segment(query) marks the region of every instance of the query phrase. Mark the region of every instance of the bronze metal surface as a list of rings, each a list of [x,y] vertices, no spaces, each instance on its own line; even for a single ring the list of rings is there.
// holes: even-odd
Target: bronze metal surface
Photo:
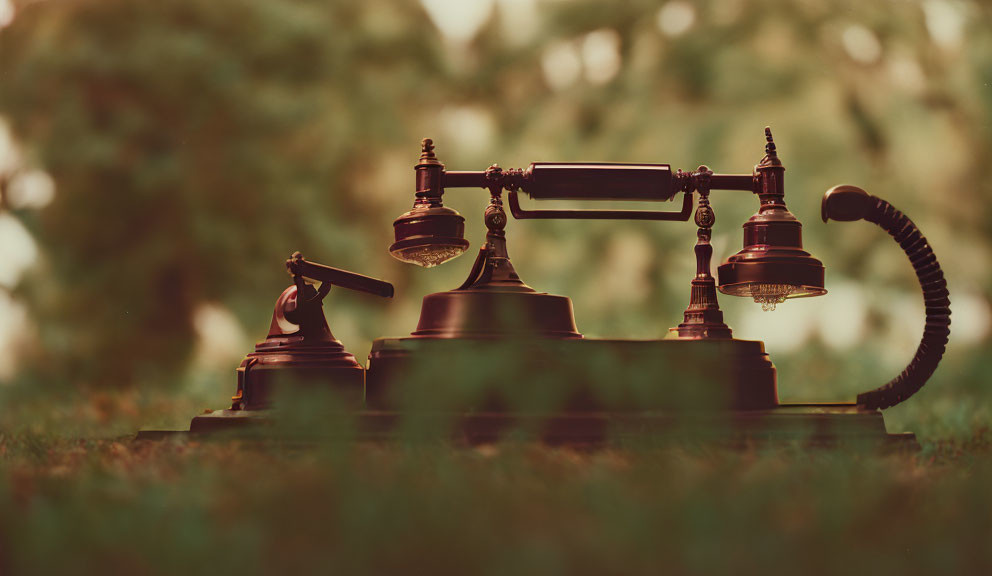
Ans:
[[[445,249],[449,250],[449,254],[442,254],[438,259],[438,263],[444,262],[441,258],[447,255],[459,255],[469,247],[469,243],[464,237],[464,218],[457,211],[444,206],[419,203],[394,221],[394,241],[389,248],[390,254],[403,261],[416,261],[416,252],[441,252]]]
[[[295,252],[292,257],[287,263],[288,270],[292,276],[301,276],[305,278],[318,281],[329,286],[336,286],[387,298],[392,298],[394,294],[394,288],[390,283],[352,272],[308,261],[299,252]]]
[[[323,310],[323,300],[334,285],[383,297],[393,297],[393,287],[390,283],[347,271],[308,261],[297,251],[286,263],[287,270],[293,277],[294,284],[284,290],[275,303],[268,334],[243,361],[237,370],[237,388],[232,400],[232,411],[253,411],[271,408],[281,392],[306,390],[310,388],[332,389],[347,406],[357,410],[362,405],[364,369],[333,335],[327,323]],[[306,278],[321,281],[319,289],[306,282]]]
[[[703,339],[722,338],[732,338],[732,330],[723,322],[723,314],[719,307],[714,279],[711,274],[711,259],[713,251],[710,241],[715,218],[715,214],[709,203],[709,178],[712,174],[706,166],[700,166],[696,173],[701,175],[696,186],[700,197],[694,220],[697,226],[697,242],[694,249],[696,260],[696,277],[691,281],[690,302],[683,315],[683,322],[672,330],[681,338]]]
[[[566,297],[537,292],[521,280],[515,270],[508,253],[505,232],[507,218],[502,201],[502,170],[494,164],[486,172],[485,181],[489,183],[490,201],[483,215],[487,230],[486,239],[468,276],[461,286],[450,291],[424,296],[418,327],[410,336],[420,338],[582,338],[575,325],[571,301]]]
[[[929,245],[910,220],[885,202],[851,186],[831,190],[824,199],[823,219],[873,221],[891,234],[906,251],[919,277],[927,309],[927,325],[916,357],[905,372],[884,387],[859,396],[859,404],[779,405],[776,370],[760,342],[734,339],[719,307],[717,292],[755,296],[757,287],[788,288],[783,297],[824,295],[824,265],[802,248],[802,226],[785,205],[784,170],[768,127],[764,155],[751,174],[715,174],[704,165],[692,172],[673,171],[668,164],[534,163],[525,169],[503,169],[494,164],[484,171],[447,171],[436,155],[431,139],[422,141],[413,208],[394,221],[395,240],[389,252],[401,259],[430,267],[465,251],[464,217],[442,204],[446,188],[479,188],[490,192],[485,214],[486,239],[467,278],[457,289],[424,296],[419,324],[409,337],[375,339],[364,371],[331,335],[319,303],[333,282],[384,296],[393,294],[387,283],[294,258],[294,285],[278,300],[270,333],[239,369],[239,392],[233,408],[196,417],[190,427],[193,433],[264,424],[274,420],[266,374],[301,376],[311,370],[317,383],[365,393],[328,416],[356,421],[358,439],[393,439],[399,421],[418,418],[470,443],[494,441],[522,427],[544,442],[584,444],[659,438],[715,439],[736,445],[782,440],[830,446],[850,442],[916,444],[911,435],[888,435],[879,409],[900,402],[920,388],[936,367],[946,344],[950,311],[945,281]],[[508,190],[510,214],[519,219],[563,219],[688,220],[696,197],[696,272],[677,338],[638,341],[585,339],[577,330],[570,299],[536,291],[518,277],[507,250],[502,192]],[[743,190],[758,196],[759,210],[744,225],[743,249],[718,267],[718,284],[711,274],[713,212],[710,191]],[[536,200],[592,200],[671,201],[683,194],[679,211],[582,210],[528,210],[520,207],[519,193]],[[303,282],[304,276],[326,282],[317,290]]]
[[[364,380],[364,371],[353,355],[347,352],[341,342],[335,339],[324,318],[321,302],[323,296],[309,284],[305,284],[302,291],[295,285],[286,289],[276,302],[268,336],[255,346],[255,351],[248,354],[237,371],[237,389],[232,401],[233,410],[257,410],[271,407],[275,396],[289,387],[299,389],[309,386],[332,386],[351,396],[352,406],[361,406],[361,392]]]
[[[518,292],[475,290],[455,290],[424,296],[419,323],[412,337],[449,338],[497,338],[534,336],[552,338],[583,338],[576,328],[571,301],[566,297],[534,292]]]
[[[821,262],[802,249],[802,225],[786,207],[784,197],[784,168],[778,156],[770,129],[766,128],[766,155],[755,168],[755,176],[760,204],[758,212],[743,225],[744,237],[742,250],[731,256],[718,268],[719,290],[726,294],[738,296],[755,296],[762,286],[790,286],[791,290],[783,298],[818,296],[826,293],[824,286],[824,268]]]

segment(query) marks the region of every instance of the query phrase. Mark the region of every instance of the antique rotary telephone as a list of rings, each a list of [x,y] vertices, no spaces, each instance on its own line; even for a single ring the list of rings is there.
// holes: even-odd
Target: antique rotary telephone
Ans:
[[[880,410],[901,402],[920,389],[938,366],[949,335],[949,298],[942,271],[928,243],[910,219],[884,201],[852,186],[837,186],[824,194],[822,220],[873,222],[892,235],[908,255],[924,291],[926,326],[921,344],[908,367],[888,384],[857,396],[857,403],[785,404],[778,402],[776,372],[761,342],[734,339],[718,305],[717,292],[750,298],[768,309],[787,299],[825,295],[823,264],[802,248],[802,225],[785,206],[784,171],[769,128],[765,128],[765,155],[750,174],[718,174],[703,165],[693,172],[674,171],[666,164],[534,163],[524,170],[447,171],[436,155],[431,139],[423,140],[413,208],[396,219],[390,253],[398,259],[430,268],[465,253],[464,217],[442,203],[445,189],[480,188],[489,191],[490,201],[484,213],[487,235],[466,281],[456,289],[424,296],[419,324],[409,337],[377,339],[364,370],[329,333],[319,302],[332,284],[391,297],[390,284],[306,261],[297,254],[287,264],[295,282],[278,300],[269,336],[242,364],[233,408],[195,417],[190,430],[201,432],[270,417],[268,371],[357,394],[364,382],[363,400],[351,404],[366,432],[374,436],[384,434],[405,409],[403,398],[455,390],[437,410],[458,418],[458,432],[472,439],[494,439],[509,423],[539,421],[542,438],[555,441],[600,441],[607,432],[641,436],[691,420],[694,431],[736,438],[798,437],[829,443],[847,439],[893,441],[913,437],[886,433]],[[520,280],[509,258],[505,234],[504,190],[511,213],[516,219],[597,219],[689,221],[696,194],[696,270],[683,320],[665,340],[596,340],[583,338],[576,326],[570,299],[537,291]],[[749,191],[758,197],[759,209],[744,225],[743,248],[718,267],[717,280],[711,274],[711,231],[716,219],[708,197],[712,191]],[[680,211],[580,210],[527,210],[520,206],[519,193],[534,199],[672,201],[682,194]],[[474,394],[462,394],[467,374],[449,368],[454,359],[492,357],[494,349],[505,352],[494,373]],[[518,401],[549,381],[547,375],[558,374],[559,404],[543,411]],[[318,291],[303,282],[304,276],[324,282]],[[591,357],[606,366],[606,372],[589,370]],[[520,370],[504,370],[507,364],[519,364]]]

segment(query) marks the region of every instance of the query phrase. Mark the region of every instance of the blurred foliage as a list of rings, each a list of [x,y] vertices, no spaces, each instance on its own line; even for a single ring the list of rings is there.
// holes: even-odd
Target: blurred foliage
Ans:
[[[768,339],[785,398],[842,399],[888,380],[912,356],[923,311],[911,270],[891,240],[866,224],[819,224],[819,194],[839,182],[857,183],[909,213],[932,241],[953,291],[989,315],[990,185],[982,172],[992,159],[992,15],[986,3],[954,2],[963,19],[957,44],[931,31],[930,4],[724,0],[695,3],[688,31],[674,37],[659,26],[661,2],[538,2],[533,12],[514,12],[528,3],[501,2],[466,43],[444,36],[419,3],[384,0],[308,2],[178,0],[164,3],[105,1],[18,2],[14,23],[0,31],[0,113],[11,126],[28,164],[51,173],[58,187],[55,202],[40,211],[13,210],[41,245],[41,260],[14,291],[28,305],[35,332],[17,381],[42,393],[62,388],[156,388],[179,381],[211,390],[218,402],[230,393],[238,351],[220,359],[222,371],[204,376],[189,368],[199,338],[193,316],[206,303],[232,311],[250,340],[263,335],[272,303],[287,282],[281,261],[296,248],[314,260],[388,279],[396,284],[398,298],[389,304],[337,290],[327,302],[331,327],[359,357],[375,336],[407,334],[415,325],[421,294],[456,287],[472,264],[467,257],[430,272],[403,266],[387,257],[392,218],[410,205],[418,140],[431,135],[449,169],[482,169],[494,160],[509,168],[538,160],[662,161],[687,170],[704,163],[719,172],[747,172],[762,155],[762,126],[772,125],[788,174],[789,206],[805,224],[806,246],[827,265],[830,296],[784,305],[772,316],[756,316],[754,304],[723,296],[721,303],[738,338]],[[677,324],[688,297],[694,236],[688,225],[629,222],[510,222],[509,245],[517,270],[533,287],[573,297],[580,330],[590,337],[658,338]],[[988,317],[983,335],[954,349],[923,396],[934,403],[986,398]],[[618,38],[619,70],[605,81],[590,79],[589,70],[561,87],[548,82],[550,52],[561,49],[585,59],[591,32]],[[717,260],[737,250],[740,225],[754,210],[753,201],[728,194],[715,196]],[[482,239],[482,195],[453,190],[445,201],[467,216],[471,242]],[[840,319],[859,308],[862,327],[839,343],[829,337]],[[800,336],[776,339],[786,325]],[[833,288],[854,286],[844,301]],[[968,418],[987,421],[988,412],[973,411]]]
[[[0,209],[22,221],[40,247],[39,261],[10,292],[30,313],[18,374],[0,390],[0,573],[340,572],[582,573],[835,573],[855,568],[880,574],[987,573],[991,566],[989,334],[992,186],[983,172],[992,164],[992,8],[981,2],[707,0],[695,3],[631,0],[501,1],[465,42],[445,34],[421,3],[396,0],[14,1],[16,16],[0,33],[0,118],[11,127],[26,169],[45,170],[56,181],[56,199],[40,210],[14,206],[4,193]],[[858,184],[907,212],[925,232],[945,268],[956,313],[948,357],[920,397],[885,413],[889,430],[913,429],[925,441],[922,455],[810,453],[789,447],[728,453],[700,447],[582,452],[513,445],[454,450],[424,442],[390,445],[117,442],[140,427],[184,428],[202,407],[222,407],[234,389],[233,369],[253,339],[263,336],[273,301],[288,283],[281,261],[297,249],[313,260],[387,279],[397,286],[397,299],[389,303],[335,289],[325,306],[335,334],[360,358],[374,337],[407,335],[415,326],[422,294],[456,287],[470,270],[470,256],[434,270],[413,269],[388,257],[392,219],[410,206],[419,138],[431,136],[450,170],[524,166],[540,160],[666,162],[685,170],[704,164],[722,173],[747,173],[762,155],[764,125],[772,125],[787,172],[788,205],[804,223],[806,247],[826,264],[829,296],[787,303],[764,316],[753,303],[723,296],[720,303],[738,338],[767,340],[784,399],[841,400],[893,377],[913,354],[922,325],[923,306],[910,267],[890,239],[868,224],[820,224],[820,193],[839,183]],[[506,232],[515,267],[531,286],[573,298],[579,329],[589,337],[660,338],[681,319],[693,271],[691,226],[671,223],[511,221]],[[738,250],[741,224],[755,209],[753,199],[714,193],[716,261]],[[444,200],[467,217],[469,241],[482,240],[483,194],[453,190]],[[204,309],[232,312],[236,327],[219,352],[197,319]],[[597,76],[591,66],[615,37],[619,68]],[[548,386],[513,399],[528,407],[559,401]],[[451,367],[485,378],[487,366],[464,354]],[[452,400],[441,392],[404,399],[423,408]],[[306,411],[307,397],[295,413],[303,424],[329,421]],[[480,392],[468,378],[450,397]],[[658,379],[628,392],[651,395]]]
[[[286,278],[278,276],[282,261],[296,247],[334,246],[335,264],[362,268],[356,254],[375,242],[383,221],[340,190],[349,166],[382,141],[401,138],[399,103],[420,88],[419,77],[435,63],[432,46],[412,29],[372,36],[365,32],[375,22],[373,6],[261,2],[177,3],[86,2],[55,6],[28,6],[3,36],[5,110],[42,164],[58,181],[59,200],[34,224],[48,260],[39,280],[60,287],[51,300],[38,303],[42,346],[49,367],[67,367],[76,379],[99,386],[125,386],[157,374],[172,375],[184,364],[193,343],[192,321],[195,305],[204,300],[228,300],[246,315],[265,309]],[[397,6],[411,17],[423,17],[413,6]],[[388,77],[391,90],[383,90],[383,77]]]

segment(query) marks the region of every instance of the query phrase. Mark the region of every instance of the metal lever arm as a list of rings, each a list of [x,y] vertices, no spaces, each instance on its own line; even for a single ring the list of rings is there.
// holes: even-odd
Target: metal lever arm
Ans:
[[[333,285],[382,297],[391,298],[394,293],[394,288],[390,283],[362,275],[312,262],[306,261],[300,253],[296,252],[286,263],[288,271],[296,277],[303,277],[320,281],[324,285]]]
[[[881,387],[858,395],[856,403],[870,409],[884,409],[900,403],[921,389],[936,369],[945,351],[949,336],[950,312],[949,294],[941,268],[927,240],[911,220],[887,202],[853,186],[838,186],[831,189],[824,195],[821,211],[822,220],[850,221],[863,220],[874,223],[890,234],[901,246],[913,265],[923,292],[926,309],[926,324],[921,342],[912,360],[902,373]]]

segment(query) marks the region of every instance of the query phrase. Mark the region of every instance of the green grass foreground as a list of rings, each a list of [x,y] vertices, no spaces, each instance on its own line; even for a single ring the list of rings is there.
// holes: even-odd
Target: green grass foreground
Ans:
[[[992,570],[992,453],[987,433],[969,440],[925,441],[922,453],[881,455],[862,451],[805,451],[795,446],[734,451],[696,446],[663,446],[585,451],[520,444],[460,448],[439,442],[273,444],[231,441],[133,442],[129,436],[91,440],[44,431],[45,424],[29,425],[0,435],[0,574],[293,574],[297,573],[588,574],[768,574],[982,574]],[[115,432],[134,424],[121,415],[101,429]]]

